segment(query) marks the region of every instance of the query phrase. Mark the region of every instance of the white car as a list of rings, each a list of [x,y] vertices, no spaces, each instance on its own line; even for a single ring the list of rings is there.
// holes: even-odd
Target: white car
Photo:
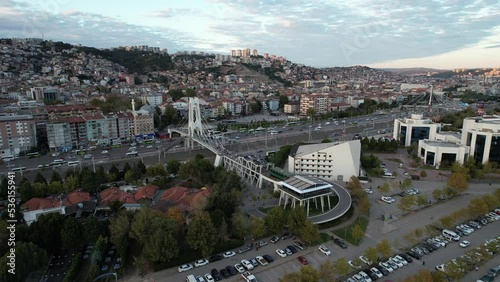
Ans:
[[[385,262],[381,262],[380,261],[379,266],[385,269],[390,273],[391,273],[395,270],[393,268],[386,263]]]
[[[324,254],[328,256],[331,255],[331,251],[325,246],[324,245],[320,245],[319,248],[320,251]]]
[[[470,242],[465,240],[463,241],[459,244],[459,246],[464,248],[469,246],[470,244]]]
[[[54,153],[53,152],[52,157],[57,157],[61,154],[58,152]]]
[[[146,146],[147,149],[153,148],[153,146],[151,145]]]
[[[267,265],[269,263],[261,256],[256,256],[256,260],[263,266]]]
[[[366,188],[365,191],[367,194],[373,194],[373,190],[372,190],[368,188]]]
[[[285,251],[281,249],[277,249],[276,252],[279,256],[283,258],[287,256],[286,252]]]
[[[398,268],[400,268],[404,266],[404,264],[396,258],[394,257],[388,259],[393,262],[393,263],[397,265]]]
[[[383,201],[390,204],[395,202],[395,201],[392,197],[386,196],[382,196],[381,199]]]
[[[363,271],[362,271],[358,273],[361,277],[362,275],[363,280],[366,282],[372,282],[371,278]]]
[[[104,150],[100,153],[103,154],[108,154],[109,153],[108,150]]]
[[[224,258],[228,258],[232,257],[236,255],[235,252],[231,251],[228,251],[224,253],[223,256]]]
[[[368,265],[370,265],[373,263],[364,256],[359,256],[359,259],[363,262]]]
[[[358,270],[361,269],[361,266],[356,264],[351,260],[347,262],[349,263],[348,264],[353,268]]]
[[[193,269],[193,265],[189,264],[185,264],[178,267],[178,272],[181,272],[179,273],[183,272],[188,271],[192,269]]]
[[[383,275],[377,268],[373,267],[369,270],[373,271],[371,272],[374,273],[378,278],[382,278],[383,276]]]
[[[252,270],[254,267],[250,261],[244,259],[244,260],[241,261],[241,263],[243,266],[244,267],[248,270]]]
[[[206,282],[215,282],[215,280],[212,276],[212,275],[207,273],[207,274],[204,275],[205,279],[206,280],[208,281]]]
[[[407,261],[402,257],[400,255],[396,255],[394,258],[398,260],[404,265],[408,265],[408,261]]]
[[[244,267],[240,264],[235,264],[234,266],[239,273],[242,273],[246,271]]]
[[[209,261],[205,259],[201,259],[197,261],[196,261],[194,265],[196,267],[198,267],[206,265],[210,262]]]

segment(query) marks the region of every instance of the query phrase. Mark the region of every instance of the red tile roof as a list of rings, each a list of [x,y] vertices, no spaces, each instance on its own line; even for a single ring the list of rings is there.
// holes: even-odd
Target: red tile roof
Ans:
[[[46,209],[52,208],[59,207],[61,206],[61,202],[58,198],[54,197],[49,197],[47,198],[33,198],[29,200],[22,205],[22,207],[27,209],[28,211],[32,211]]]
[[[138,189],[134,196],[135,200],[138,201],[142,199],[152,199],[155,194],[159,189],[159,187],[154,185],[147,185]]]
[[[100,196],[101,200],[99,204],[99,206],[106,206],[113,202],[117,200],[125,204],[137,204],[133,194],[128,192],[122,191],[117,187],[112,187],[104,190],[100,193]]]
[[[189,211],[202,207],[206,199],[210,195],[210,190],[208,189],[203,190],[191,189],[184,187],[176,186],[178,187],[173,187],[165,191],[161,196],[161,200],[174,202],[180,210]]]
[[[76,205],[77,204],[86,201],[90,201],[91,199],[90,194],[87,192],[76,191],[69,194],[63,199],[63,204],[66,206]]]

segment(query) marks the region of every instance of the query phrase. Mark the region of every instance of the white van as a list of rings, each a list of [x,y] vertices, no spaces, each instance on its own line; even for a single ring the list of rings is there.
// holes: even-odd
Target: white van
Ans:
[[[442,232],[442,235],[447,238],[455,241],[459,241],[460,240],[460,236],[454,232],[446,229],[445,228]]]
[[[394,178],[393,174],[389,172],[384,172],[383,177],[386,178]]]

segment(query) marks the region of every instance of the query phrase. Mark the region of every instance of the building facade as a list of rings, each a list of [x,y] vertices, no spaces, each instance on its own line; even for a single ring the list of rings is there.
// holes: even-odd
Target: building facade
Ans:
[[[322,143],[318,144],[294,146],[288,158],[288,172],[301,175],[308,175],[332,181],[347,181],[352,176],[359,176],[360,168],[361,144],[360,140],[354,140],[342,143]]]
[[[28,151],[30,149],[37,146],[36,131],[36,122],[32,115],[5,115],[0,117],[0,152],[2,156],[15,156],[22,152]]]
[[[483,117],[465,118],[463,123],[461,143],[470,147],[470,157],[472,157],[479,163],[495,162],[500,164],[500,116],[481,116]]]
[[[413,143],[418,143],[419,140],[429,139],[430,140],[435,140],[436,136],[441,130],[441,124],[432,122],[430,119],[425,118],[420,114],[412,114],[410,118],[399,119],[395,119],[394,122],[393,138],[397,140],[401,146],[409,146]]]
[[[308,109],[312,108],[314,111],[316,115],[327,114],[330,108],[330,99],[328,95],[326,94],[302,94],[300,100],[300,115],[302,116],[306,116],[307,114]]]

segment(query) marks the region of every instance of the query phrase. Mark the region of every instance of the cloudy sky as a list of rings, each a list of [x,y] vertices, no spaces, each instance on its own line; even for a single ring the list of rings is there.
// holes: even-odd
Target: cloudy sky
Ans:
[[[147,45],[168,48],[169,52],[184,50],[205,51],[227,54],[233,49],[249,48],[285,57],[291,61],[319,67],[361,65],[377,67],[428,67],[446,69],[460,67],[500,67],[500,0],[320,0],[310,1],[288,0],[167,0],[150,1],[122,0],[0,0],[0,37],[42,37],[49,39],[97,47],[109,47],[131,45]]]

